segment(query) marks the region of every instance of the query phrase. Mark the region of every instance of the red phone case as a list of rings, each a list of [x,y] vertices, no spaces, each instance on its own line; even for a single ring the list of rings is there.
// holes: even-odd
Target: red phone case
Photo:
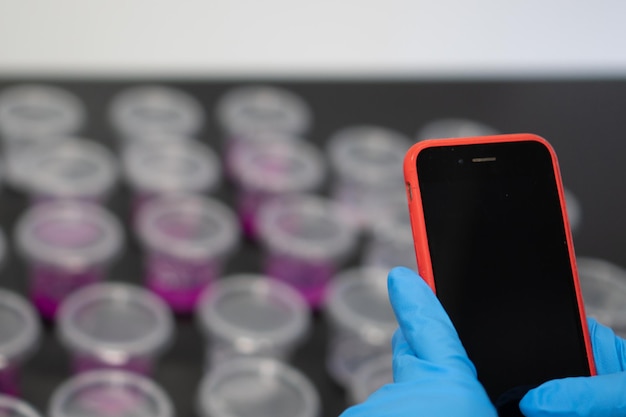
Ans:
[[[562,215],[565,221],[566,237],[570,255],[570,263],[572,269],[580,319],[583,324],[582,328],[589,366],[592,375],[596,375],[596,370],[586,319],[578,275],[572,237],[567,214],[563,186],[556,153],[550,144],[543,138],[533,134],[524,133],[476,137],[441,139],[432,139],[421,141],[413,145],[407,153],[404,162],[404,174],[414,243],[420,277],[424,279],[436,294],[427,236],[425,230],[425,223],[417,173],[416,163],[418,154],[424,149],[431,147],[511,142],[530,141],[540,142],[549,150],[551,157],[561,205]]]

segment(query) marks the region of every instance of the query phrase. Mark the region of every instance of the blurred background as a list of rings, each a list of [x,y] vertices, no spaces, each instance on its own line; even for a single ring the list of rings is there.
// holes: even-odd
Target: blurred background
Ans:
[[[359,1],[294,3],[284,0],[258,2],[238,1],[188,1],[181,5],[166,1],[142,1],[82,2],[78,0],[63,0],[47,3],[0,1],[0,72],[11,74],[81,75],[192,76],[222,75],[241,76],[260,75],[334,77],[378,76],[479,78],[545,76],[558,78],[577,76],[598,77],[623,75],[626,63],[623,41],[626,30],[619,20],[626,10],[624,3],[616,0],[594,2],[556,0],[548,3],[536,0],[501,3],[491,0],[479,0],[468,3],[457,0],[431,1],[392,0],[387,2]]]
[[[386,272],[395,264],[415,268],[401,169],[402,157],[412,142],[433,137],[528,132],[547,137],[559,155],[587,312],[626,336],[626,200],[624,196],[626,110],[626,4],[622,1],[425,1],[419,0],[290,2],[285,0],[251,1],[107,1],[58,0],[50,2],[0,0],[0,137],[1,141],[0,238],[0,392],[25,400],[42,414],[54,417],[143,416],[220,417],[212,404],[222,400],[242,415],[332,417],[391,380],[389,340],[396,326],[385,292]],[[96,368],[122,369],[135,376],[77,378]],[[92,396],[71,395],[86,384],[94,386]],[[124,283],[132,287],[99,287],[101,282]]]

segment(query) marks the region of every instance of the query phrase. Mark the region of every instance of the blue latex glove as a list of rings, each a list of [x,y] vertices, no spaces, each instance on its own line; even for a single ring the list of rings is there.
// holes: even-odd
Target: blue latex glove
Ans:
[[[427,284],[412,270],[405,268],[395,268],[389,273],[388,283],[389,297],[400,327],[393,337],[393,363],[394,383],[386,385],[374,393],[363,403],[347,409],[341,416],[345,417],[496,417],[497,413],[481,384],[477,381],[475,368],[468,358],[455,330],[445,311]]]
[[[590,335],[598,376],[570,378],[549,381],[528,392],[520,403],[520,408],[526,417],[550,417],[554,416],[565,417],[583,416],[594,417],[609,417],[626,416],[626,342],[614,334],[612,330],[598,323],[590,318],[588,322]]]

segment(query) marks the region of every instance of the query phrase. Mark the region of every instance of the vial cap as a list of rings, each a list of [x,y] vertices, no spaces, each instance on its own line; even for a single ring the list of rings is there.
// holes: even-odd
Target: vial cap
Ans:
[[[173,337],[174,325],[170,310],[160,299],[145,289],[133,285],[118,283],[107,283],[105,284],[94,284],[74,292],[64,300],[58,313],[59,336],[62,342],[74,351],[90,353],[102,357],[111,357],[131,355],[153,355],[163,350]]]
[[[161,194],[179,192],[208,192],[216,188],[221,178],[221,165],[215,152],[205,145],[196,141],[184,141],[165,143],[158,146],[148,146],[138,143],[125,148],[122,155],[122,162],[127,180],[136,191]]]
[[[271,193],[304,192],[310,191],[321,185],[324,178],[325,164],[322,155],[314,146],[301,140],[292,140],[281,138],[274,140],[263,140],[259,143],[237,149],[233,157],[233,170],[234,176],[243,188]],[[274,134],[270,135],[274,137],[278,135]]]
[[[337,275],[330,285],[325,309],[331,320],[342,328],[347,329],[358,335],[371,344],[381,344],[389,342],[398,325],[388,297],[387,288],[387,271],[383,269],[358,267],[347,270]]]
[[[50,417],[110,417],[114,415],[118,417],[174,417],[173,405],[163,389],[150,380],[139,375],[125,371],[112,370],[92,371],[81,374],[66,381],[53,392],[48,413]]]
[[[240,358],[226,362],[210,371],[201,381],[198,392],[198,414],[203,417],[318,417],[320,412],[320,401],[318,393],[306,376],[296,369],[284,363],[271,359],[247,358]]]
[[[0,414],[6,417],[42,417],[40,413],[35,410],[31,405],[20,399],[4,394],[0,394]]]
[[[310,108],[302,98],[290,91],[285,89],[267,85],[256,85],[235,88],[227,92],[219,101],[217,107],[217,118],[223,130],[229,135],[243,137],[260,132],[279,132],[297,135],[303,134],[310,126],[312,117]]]
[[[345,181],[351,183],[375,187],[396,186],[400,184],[401,189],[404,182],[402,168],[405,155],[412,142],[405,136],[387,128],[375,126],[353,126],[337,131],[329,140],[327,150],[333,170],[337,173],[339,181]]]
[[[71,139],[54,146],[43,146],[25,150],[17,154],[15,159],[19,164],[14,171],[15,178],[33,194],[63,198],[88,197],[99,197],[106,194],[113,186],[118,174],[117,163],[112,153],[103,146],[94,141]]]
[[[209,260],[226,255],[236,247],[239,239],[239,227],[235,216],[231,209],[215,199],[189,194],[171,194],[148,202],[139,213],[138,226],[138,235],[146,248],[182,259],[196,261]]]
[[[267,347],[294,344],[306,335],[310,327],[310,310],[300,294],[287,285],[262,275],[250,274],[241,274],[227,277],[209,287],[198,303],[198,314],[202,325],[208,337],[216,336],[231,343],[240,350],[254,352]]]
[[[18,358],[22,358],[33,352],[36,347],[41,332],[41,328],[38,316],[29,302],[19,295],[7,290],[0,289],[0,362],[5,365],[9,362]]]
[[[461,118],[442,118],[429,122],[419,129],[416,136],[418,141],[427,139],[438,138],[454,138],[480,136],[488,136],[500,133],[495,128],[480,122],[471,119]]]
[[[325,198],[312,195],[301,194],[274,199],[260,207],[259,216],[259,236],[270,251],[305,259],[326,260],[337,260],[347,255],[356,248],[357,238],[357,230],[346,211],[337,204]]]
[[[57,138],[74,134],[83,126],[86,116],[86,111],[82,102],[72,93],[64,89],[50,85],[34,84],[21,84],[4,89],[0,94],[0,134],[8,141],[17,145],[21,142],[47,142],[56,141]]]
[[[123,244],[123,237],[121,225],[115,217],[105,209],[95,204],[68,200],[58,200],[33,206],[19,219],[16,231],[17,246],[26,257],[32,260],[69,269],[79,269],[109,261],[120,251]]]
[[[195,136],[204,125],[204,114],[201,104],[191,95],[180,89],[159,85],[146,85],[128,88],[118,93],[113,99],[110,106],[110,120],[112,124],[124,140],[130,141],[164,133],[188,137]]]

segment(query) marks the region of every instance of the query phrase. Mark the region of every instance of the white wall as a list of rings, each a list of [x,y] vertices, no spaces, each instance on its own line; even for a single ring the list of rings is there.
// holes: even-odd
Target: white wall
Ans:
[[[532,0],[518,1],[496,0],[320,0],[307,2],[295,0],[183,0],[176,1],[136,0],[0,0],[0,74],[65,74],[121,76],[206,75],[349,76],[360,75],[443,76],[626,76],[626,0]]]

